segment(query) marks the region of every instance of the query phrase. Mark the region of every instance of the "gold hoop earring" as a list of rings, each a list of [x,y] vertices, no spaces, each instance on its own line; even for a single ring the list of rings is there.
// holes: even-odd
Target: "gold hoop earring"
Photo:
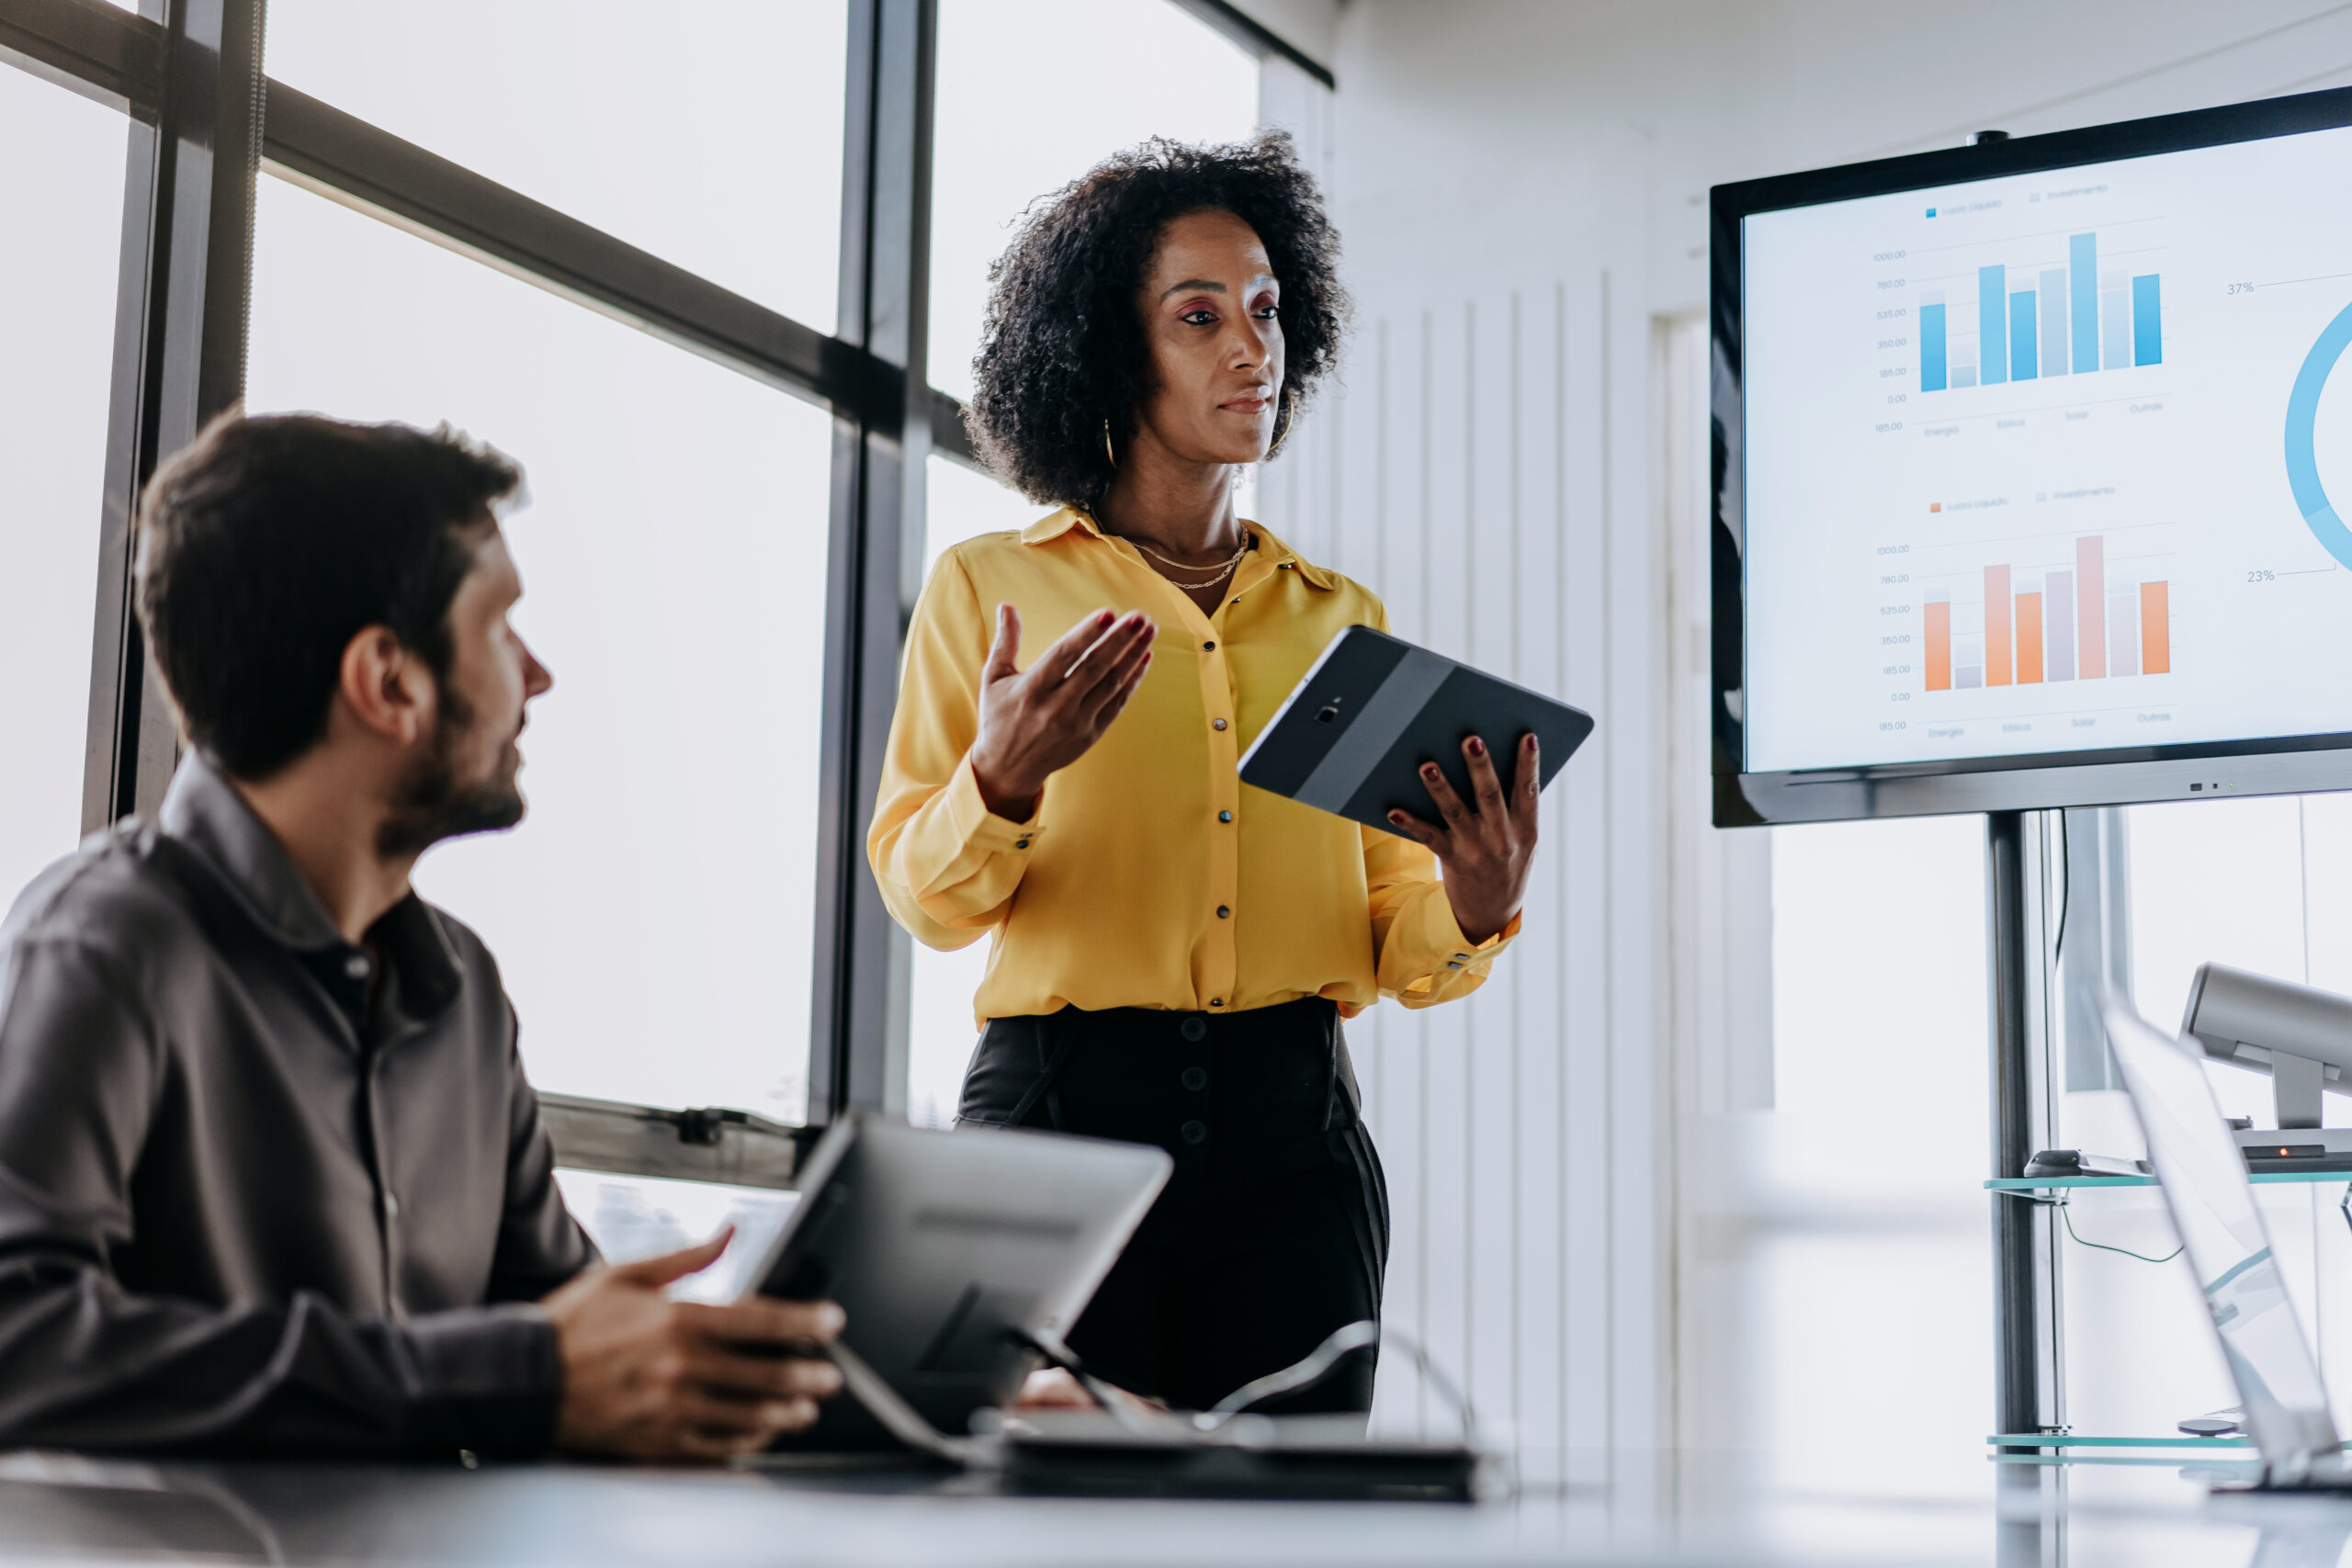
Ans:
[[[1115,470],[1118,467],[1113,445],[1110,420],[1106,415],[1102,423],[1106,457],[1111,468]]]
[[[1294,403],[1292,396],[1285,388],[1283,397],[1280,426],[1261,462],[1270,462],[1277,457],[1292,430],[1294,422]]]

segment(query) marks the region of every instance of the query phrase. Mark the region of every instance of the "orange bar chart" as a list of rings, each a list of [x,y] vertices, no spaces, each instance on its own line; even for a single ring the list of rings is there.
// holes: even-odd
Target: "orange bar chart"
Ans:
[[[2165,558],[2162,552],[2111,558],[2109,537],[2030,536],[2023,559],[1930,572],[1918,602],[1924,622],[1924,658],[1919,667],[1925,690],[1933,694],[2172,673],[2170,582],[2141,574]]]
[[[2143,582],[2140,587],[2142,674],[2169,673],[2169,629],[2168,582],[2157,581]]]
[[[2018,684],[2041,683],[2043,680],[2043,594],[2040,592],[2018,592],[2015,598],[2016,679]]]
[[[2012,570],[2007,564],[1984,568],[1985,633],[1984,665],[1984,684],[1989,687],[2012,684],[2012,664],[2013,605],[2010,589]]]
[[[1924,604],[1926,651],[1925,658],[1926,691],[1949,691],[1952,684],[1951,654],[1951,606],[1949,599],[1930,599]]]

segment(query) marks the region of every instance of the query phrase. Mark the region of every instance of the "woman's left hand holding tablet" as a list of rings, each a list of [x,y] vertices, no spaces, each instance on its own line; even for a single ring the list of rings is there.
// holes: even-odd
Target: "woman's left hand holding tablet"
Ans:
[[[1463,934],[1473,943],[1482,943],[1505,929],[1521,908],[1537,838],[1540,771],[1536,739],[1532,734],[1521,737],[1508,797],[1486,746],[1474,735],[1462,744],[1475,800],[1464,803],[1434,762],[1423,763],[1420,774],[1443,820],[1435,825],[1399,810],[1388,813],[1391,824],[1431,850],[1442,867],[1442,884]]]
[[[1149,665],[1158,626],[1139,611],[1120,617],[1105,608],[1085,616],[1023,671],[1016,664],[1021,635],[1020,615],[1010,604],[999,605],[995,637],[980,681],[978,734],[970,753],[975,779],[990,813],[1018,822],[1035,817],[1046,779],[1090,750],[1128,702]]]

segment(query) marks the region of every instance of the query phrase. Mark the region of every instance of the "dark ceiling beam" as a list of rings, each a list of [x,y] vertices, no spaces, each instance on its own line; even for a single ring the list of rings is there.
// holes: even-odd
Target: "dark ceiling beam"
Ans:
[[[1336,76],[1329,67],[1312,58],[1283,37],[1226,0],[1173,0],[1174,4],[1257,58],[1281,58],[1308,74],[1328,89],[1337,90]]]
[[[896,402],[899,374],[876,357],[274,80],[268,86],[265,156],[278,171],[334,199],[366,209],[423,237],[446,244],[796,393],[849,406]]]
[[[94,0],[0,0],[0,59],[65,88],[152,122],[161,113],[165,94],[166,33],[159,24],[133,13]]]

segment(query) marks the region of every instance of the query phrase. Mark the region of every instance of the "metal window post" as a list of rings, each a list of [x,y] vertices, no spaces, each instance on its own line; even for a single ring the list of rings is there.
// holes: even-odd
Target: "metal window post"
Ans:
[[[243,388],[254,187],[261,144],[264,0],[142,0],[142,13],[164,28],[164,72],[159,120],[131,120],[107,459],[84,813],[85,831],[159,804],[177,756],[174,725],[131,611],[131,517],[138,492],[162,458],[187,444],[208,419],[241,401]]]
[[[2052,1144],[2057,1124],[2052,999],[2046,960],[2055,914],[2050,813],[2006,811],[1987,815],[1987,899],[1993,1176],[2018,1179],[2033,1153]],[[1996,1431],[2005,1435],[2064,1430],[2062,1299],[2055,1227],[2051,1208],[2015,1192],[1991,1192],[1996,1312]],[[2020,1444],[2007,1452],[2036,1451]]]
[[[864,842],[879,781],[903,638],[920,581],[926,465],[934,411],[925,367],[935,0],[852,0],[846,104],[839,336],[870,352],[891,386],[836,417],[828,612],[830,624],[821,752],[816,978],[810,1055],[809,1119],[814,1123],[852,1107],[892,1108],[903,1097],[910,945],[890,919],[865,863]]]

